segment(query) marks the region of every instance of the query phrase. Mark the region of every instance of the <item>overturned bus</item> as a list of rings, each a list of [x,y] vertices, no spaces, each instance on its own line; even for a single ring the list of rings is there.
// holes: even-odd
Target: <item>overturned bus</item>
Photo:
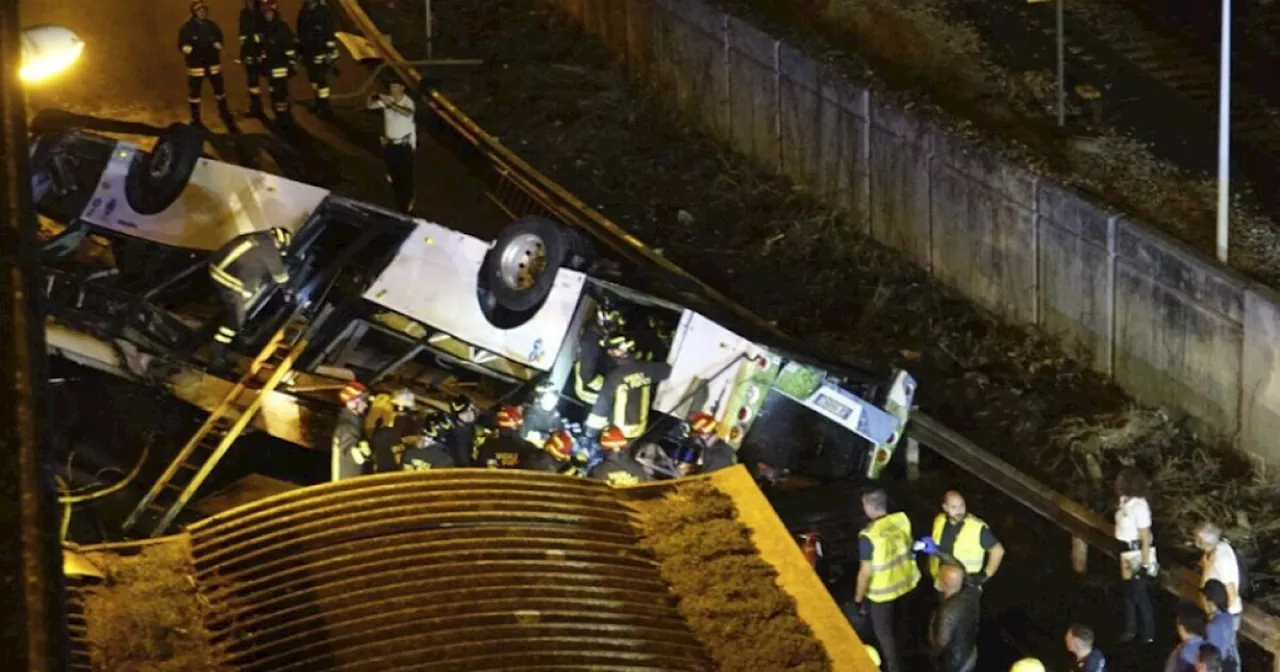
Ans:
[[[548,381],[566,390],[584,328],[603,297],[671,333],[655,357],[667,361],[672,373],[653,390],[650,422],[654,430],[699,410],[716,416],[722,438],[749,459],[817,479],[877,478],[903,436],[915,393],[915,380],[905,371],[876,371],[823,361],[775,330],[720,306],[689,278],[598,251],[606,247],[586,232],[542,216],[518,216],[492,241],[331,193],[325,189],[210,157],[205,152],[205,131],[176,124],[160,134],[150,152],[133,143],[77,129],[37,133],[31,147],[35,204],[44,231],[45,294],[50,323],[129,352],[133,375],[157,382],[173,370],[203,371],[220,307],[207,275],[208,255],[240,234],[281,226],[295,232],[286,259],[295,300],[271,290],[256,298],[235,348],[245,359],[246,378],[229,387],[224,418],[217,411],[187,449],[208,451],[191,491],[256,414],[267,393],[297,394],[316,418],[336,411],[335,388],[352,376],[370,385],[408,385],[428,398],[442,379],[471,381],[483,402],[514,398]],[[296,441],[308,431],[278,432],[271,432]],[[577,397],[565,391],[569,414]]]

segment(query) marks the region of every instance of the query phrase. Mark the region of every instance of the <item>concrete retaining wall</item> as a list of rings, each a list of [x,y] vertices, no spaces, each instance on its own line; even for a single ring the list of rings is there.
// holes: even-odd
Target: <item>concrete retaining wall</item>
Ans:
[[[1171,239],[975,147],[924,120],[878,100],[876,93],[853,85],[791,47],[698,0],[546,0],[572,16],[624,60],[635,76],[667,92],[680,110],[761,163],[811,187],[824,200],[851,213],[867,232],[1011,323],[1038,325],[1061,339],[1068,352],[1107,375],[1141,402],[1183,410],[1211,431],[1234,437],[1240,447],[1268,462],[1280,462],[1280,394],[1280,296],[1253,285]]]

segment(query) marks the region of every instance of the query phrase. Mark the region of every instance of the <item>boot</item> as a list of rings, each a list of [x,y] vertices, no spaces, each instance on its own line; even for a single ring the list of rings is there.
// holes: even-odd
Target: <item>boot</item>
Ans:
[[[201,115],[201,104],[198,102],[189,102],[191,122],[190,122],[192,126],[202,126]]]
[[[266,112],[262,105],[261,98],[257,95],[250,95],[250,108],[248,114],[248,116],[264,120],[267,118]]]
[[[234,118],[234,116],[229,108],[225,98],[222,98],[217,100],[219,115],[221,120],[229,133],[239,133],[239,129]]]
[[[317,98],[314,103],[315,113],[322,118],[332,118],[334,115],[330,102],[328,98]]]

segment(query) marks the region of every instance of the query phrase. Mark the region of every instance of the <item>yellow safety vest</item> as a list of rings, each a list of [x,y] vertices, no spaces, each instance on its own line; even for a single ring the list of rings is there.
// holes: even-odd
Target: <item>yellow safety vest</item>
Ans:
[[[949,552],[964,568],[970,574],[983,570],[986,553],[981,544],[981,532],[987,526],[985,522],[975,516],[967,515],[956,534],[953,546]],[[933,522],[932,537],[935,542],[940,542],[947,520],[945,514],[938,514]],[[929,568],[936,584],[941,563],[937,556],[932,556],[929,561]]]
[[[921,578],[921,574],[911,552],[912,539],[911,524],[905,513],[900,512],[884,516],[872,522],[859,533],[872,543],[873,551],[870,563],[872,572],[866,596],[871,602],[880,603],[892,601],[914,589]]]

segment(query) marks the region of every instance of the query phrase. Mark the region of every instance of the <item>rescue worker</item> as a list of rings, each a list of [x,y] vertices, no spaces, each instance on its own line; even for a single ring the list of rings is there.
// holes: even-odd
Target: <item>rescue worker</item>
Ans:
[[[861,496],[863,511],[870,520],[869,524],[860,531],[858,541],[860,563],[852,606],[854,614],[851,619],[857,627],[868,615],[883,659],[885,672],[901,672],[902,668],[894,634],[894,606],[897,600],[913,590],[921,578],[920,572],[911,552],[912,543],[911,524],[905,513],[899,512],[891,514],[887,513],[888,499],[884,489],[875,489]]]
[[[435,411],[425,419],[417,441],[406,449],[401,457],[400,463],[403,470],[418,471],[447,468],[458,466],[449,447],[443,442],[451,426],[444,414]]]
[[[416,108],[413,99],[407,95],[404,82],[394,78],[388,85],[388,94],[372,94],[365,107],[369,110],[381,110],[383,114],[383,132],[381,138],[384,160],[396,207],[401,211],[410,212],[413,208],[415,188],[413,176],[416,145]]]
[[[574,452],[575,442],[570,432],[561,430],[552,433],[543,446],[543,458],[532,459],[527,466],[521,466],[524,468],[559,473],[564,475],[580,477],[584,475],[583,471],[571,460]]]
[[[220,117],[229,132],[236,133],[238,128],[228,106],[221,64],[221,54],[223,47],[223,34],[220,27],[208,17],[208,9],[204,0],[192,0],[190,4],[190,16],[179,31],[179,48],[184,56],[186,67],[189,105],[192,125],[201,125],[201,98],[204,82],[207,77],[214,92]]]
[[[599,443],[604,458],[589,471],[588,477],[605,481],[611,485],[631,485],[651,480],[644,467],[625,451],[630,441],[618,427],[609,426],[600,434]]]
[[[529,404],[523,414],[523,421],[521,429],[521,437],[537,446],[543,446],[552,435],[564,428],[564,421],[557,410],[560,401],[558,392],[553,383],[542,383],[536,388],[533,401]]]
[[[616,309],[606,297],[601,297],[597,303],[595,319],[584,327],[580,340],[578,357],[574,367],[574,388],[576,396],[586,404],[594,404],[604,380],[604,375],[611,364],[605,359],[603,345],[605,340],[610,334],[619,333],[625,326],[626,321],[620,311]]]
[[[342,405],[337,418],[331,444],[331,480],[336,481],[361,475],[363,466],[373,454],[364,433],[364,417],[369,407],[369,393],[367,388],[359,382],[353,381],[346,384],[339,393],[339,400]]]
[[[532,446],[518,435],[523,420],[522,413],[518,407],[506,405],[499,408],[494,417],[499,432],[488,439],[477,448],[475,458],[475,465],[490,468],[520,468],[522,457],[527,463],[528,455],[534,452],[542,452],[540,448]]]
[[[676,456],[678,473],[682,477],[700,473],[708,473],[734,465],[737,461],[736,451],[728,444],[719,438],[716,433],[718,424],[714,417],[704,412],[698,412],[689,417],[689,437],[682,445]]]
[[[294,35],[279,14],[278,0],[262,0],[262,18],[263,70],[267,76],[275,123],[278,130],[288,130],[292,124],[288,88],[289,79],[293,76],[296,65],[296,47]]]
[[[642,361],[636,358],[636,341],[628,336],[618,335],[605,340],[606,353],[617,362],[605,377],[598,395],[585,424],[588,437],[593,438],[607,426],[611,424],[617,427],[628,440],[640,437],[647,428],[653,385],[670,375],[671,367],[664,362]]]
[[[470,399],[463,395],[455,395],[449,399],[452,428],[445,439],[456,465],[460,467],[467,467],[472,465],[473,452],[476,447],[477,435],[477,409]]]
[[[405,439],[415,433],[415,422],[412,414],[416,404],[416,397],[412,391],[403,387],[392,396],[393,413],[389,416],[380,418],[377,426],[371,433],[370,442],[373,459],[373,472],[384,473],[400,470],[399,460],[400,454],[405,448]]]
[[[325,0],[305,0],[297,18],[296,29],[302,58],[313,93],[313,111],[318,114],[331,115],[329,73],[338,56],[334,18],[331,9]]]
[[[998,570],[1004,555],[1004,548],[986,523],[979,518],[968,513],[965,500],[958,491],[947,491],[941,506],[942,511],[934,519],[930,538],[935,542],[938,553],[931,554],[929,569],[934,581],[935,591],[943,592],[938,579],[940,565],[950,557],[967,572],[966,582],[980,589]]]
[[[282,260],[292,240],[292,233],[287,229],[277,227],[266,231],[246,233],[235,238],[214,253],[209,262],[209,276],[216,286],[224,308],[225,316],[215,335],[210,360],[210,370],[218,374],[229,373],[231,369],[230,346],[244,325],[249,309],[271,289],[278,286],[284,288],[286,299],[292,301],[293,289],[287,286],[290,276]]]
[[[264,56],[263,33],[265,23],[260,5],[262,0],[245,0],[244,5],[239,15],[239,34],[240,50],[239,61],[244,68],[250,103],[249,115],[265,120],[266,116],[261,100],[261,89],[260,84],[263,77]]]

